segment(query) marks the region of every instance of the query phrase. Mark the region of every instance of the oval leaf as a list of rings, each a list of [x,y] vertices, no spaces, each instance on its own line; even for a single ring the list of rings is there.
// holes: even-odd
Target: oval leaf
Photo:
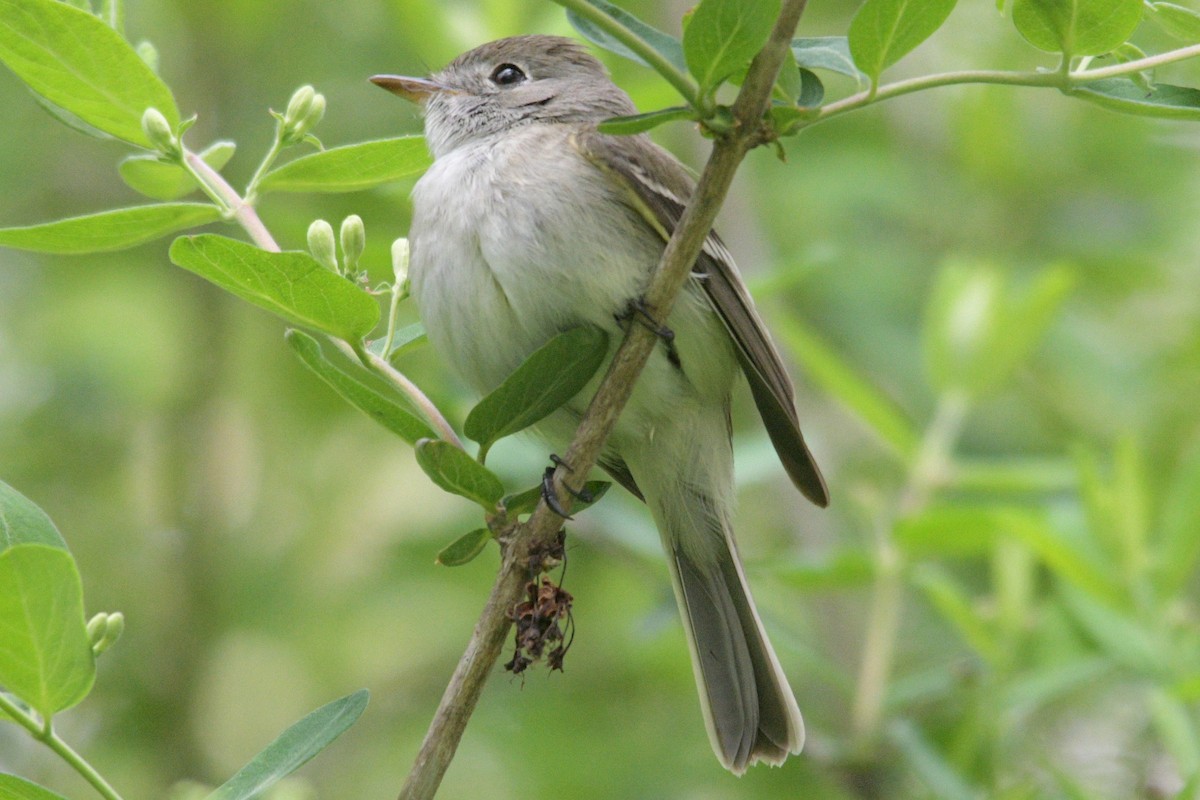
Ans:
[[[493,511],[504,493],[500,479],[458,447],[444,441],[427,439],[418,443],[416,448],[417,462],[435,484],[446,491],[476,502],[487,511]]]
[[[955,6],[956,0],[866,0],[855,15],[851,23],[848,39],[849,50],[857,67],[875,83],[883,71],[919,45],[941,26]]]
[[[484,453],[498,439],[529,427],[556,410],[582,390],[603,362],[608,352],[608,335],[598,328],[587,326],[569,330],[555,337],[536,351],[499,386],[480,401],[469,414],[464,425],[466,435],[480,444]]]
[[[702,0],[693,13],[684,32],[683,49],[688,68],[705,92],[715,89],[720,83],[736,73],[744,72],[752,59],[765,44],[780,10],[780,0]]]
[[[793,56],[798,66],[812,70],[822,69],[845,75],[860,81],[864,76],[855,63],[850,51],[847,37],[810,37],[794,39],[791,45]]]
[[[35,784],[13,775],[0,773],[0,800],[65,800],[62,796]]]
[[[422,172],[433,162],[422,136],[407,136],[389,139],[364,142],[325,150],[296,159],[268,173],[259,185],[260,191],[322,192],[349,192],[361,190]]]
[[[4,482],[0,480],[0,552],[18,544],[39,544],[66,549],[66,544],[56,527],[47,514],[38,506]]]
[[[440,551],[436,559],[437,564],[445,566],[458,566],[463,565],[471,561],[481,553],[492,537],[490,531],[486,528],[480,528],[467,533]]]
[[[243,242],[212,234],[178,238],[171,246],[170,255],[172,262],[199,275],[234,294],[295,324],[323,331],[348,341],[357,341],[370,332],[379,319],[379,307],[375,299],[350,281],[328,270],[305,252],[268,252]]]
[[[224,784],[208,796],[208,800],[247,800],[260,797],[266,790],[307,762],[357,721],[366,707],[369,697],[367,690],[363,689],[330,703],[312,712],[287,729]]]
[[[298,330],[289,330],[285,335],[286,340],[304,364],[352,405],[363,411],[392,432],[414,445],[420,440],[438,438],[427,424],[396,400],[377,390],[371,385],[348,374],[325,357],[319,344],[314,338]],[[348,368],[354,368],[353,362],[345,362]]]
[[[123,181],[136,191],[154,199],[166,201],[173,200],[198,190],[199,186],[191,175],[180,164],[163,162],[157,155],[134,155],[120,162],[118,170]],[[233,141],[222,140],[212,144],[198,155],[217,172],[226,165],[237,149]]]
[[[220,219],[220,212],[213,204],[193,203],[171,203],[133,207],[81,216],[30,226],[0,229],[0,245],[30,251],[59,254],[77,254],[116,251],[154,240],[175,232],[200,226]]]
[[[170,91],[122,37],[96,16],[55,0],[0,0],[0,60],[40,95],[98,129],[132,144],[152,148],[140,125],[144,110],[152,106],[162,112],[173,128],[179,125],[179,113]]]
[[[1200,120],[1200,89],[1163,84],[1156,84],[1148,91],[1131,80],[1119,78],[1091,82],[1072,90],[1071,94],[1115,111],[1144,116],[1191,120]]]
[[[632,38],[639,39],[681,72],[687,72],[681,41],[649,25],[623,9],[603,0],[584,0],[588,5],[620,27]],[[584,38],[596,45],[616,54],[647,66],[653,67],[623,42],[595,21],[585,16],[575,9],[571,8],[567,10],[567,20]]]
[[[1171,35],[1190,43],[1200,42],[1200,13],[1192,9],[1172,3],[1160,2],[1150,3],[1149,10],[1149,18],[1156,24]]]
[[[1012,10],[1012,21],[1021,35],[1035,47],[1048,52],[1063,52],[1069,56],[1100,55],[1109,52],[1127,40],[1142,19],[1143,0],[1015,0]]]
[[[47,718],[83,699],[91,688],[95,675],[94,658],[86,630],[80,577],[72,557],[65,549],[39,544],[17,544],[0,553],[0,643],[0,685]]]
[[[694,119],[694,112],[688,107],[672,107],[651,112],[627,116],[614,117],[603,121],[597,126],[600,133],[619,135],[631,135],[645,132],[665,123],[678,120]]]

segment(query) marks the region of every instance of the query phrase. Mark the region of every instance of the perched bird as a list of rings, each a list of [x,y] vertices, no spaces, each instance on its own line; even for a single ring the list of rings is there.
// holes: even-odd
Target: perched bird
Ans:
[[[612,82],[601,63],[570,38],[522,36],[491,42],[469,51],[429,78],[376,75],[373,82],[424,107],[425,135],[435,161],[413,190],[411,286],[431,344],[478,392],[491,391],[539,346],[565,329],[588,324],[602,327],[618,342],[694,186],[681,164],[645,136],[612,136],[597,132],[599,121],[637,112],[628,96]],[[734,497],[729,398],[739,368],[745,374],[771,440],[794,483],[818,506],[828,504],[826,486],[799,430],[790,380],[726,248],[712,233],[666,325],[672,332],[652,354],[600,460],[616,480],[647,503],[660,532],[691,651],[703,714],[714,750],[723,765],[738,775],[757,760],[776,765],[803,747],[802,716],[750,596],[730,520]],[[565,447],[594,389],[594,384],[541,425],[542,432]]]

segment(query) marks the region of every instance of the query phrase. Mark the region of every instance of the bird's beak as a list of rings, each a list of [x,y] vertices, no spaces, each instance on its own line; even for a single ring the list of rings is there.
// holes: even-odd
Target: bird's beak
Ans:
[[[454,93],[453,89],[443,84],[429,79],[391,75],[378,75],[370,77],[370,81],[376,85],[417,104],[422,104],[431,96],[438,93]]]

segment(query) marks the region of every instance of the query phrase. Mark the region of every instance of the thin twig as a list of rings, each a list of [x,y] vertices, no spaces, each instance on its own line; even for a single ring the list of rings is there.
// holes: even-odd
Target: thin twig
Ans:
[[[655,270],[644,297],[650,312],[665,320],[700,253],[741,160],[749,149],[765,140],[763,114],[806,0],[787,0],[766,47],[755,57],[734,106],[734,122],[729,132],[718,138],[694,193]],[[450,762],[484,684],[500,654],[511,623],[507,614],[519,602],[526,578],[525,569],[531,550],[549,544],[561,528],[562,519],[542,501],[528,521],[519,527],[503,549],[501,568],[488,602],[432,722],[415,763],[400,794],[400,800],[428,800],[433,797]],[[571,473],[582,478],[592,469],[658,338],[647,326],[633,325],[619,348],[562,461],[572,466]],[[569,510],[572,498],[563,485],[568,470],[561,464],[555,471],[554,484],[559,500]]]

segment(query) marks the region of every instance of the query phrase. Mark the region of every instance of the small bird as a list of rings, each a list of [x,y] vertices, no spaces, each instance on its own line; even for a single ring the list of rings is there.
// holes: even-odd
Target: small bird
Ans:
[[[372,82],[424,107],[426,139],[435,161],[413,189],[411,287],[433,348],[482,394],[495,388],[538,347],[563,330],[590,324],[608,331],[615,349],[695,185],[680,163],[644,135],[614,136],[597,132],[600,121],[637,112],[630,98],[612,82],[602,64],[572,39],[531,34],[490,42],[466,53],[429,78],[379,75]],[[750,595],[730,523],[734,496],[729,398],[740,367],[788,476],[806,496],[821,507],[828,503],[826,486],[798,427],[792,384],[724,244],[712,232],[666,324],[661,346],[656,346],[600,459],[601,467],[648,505],[661,536],[689,644],[704,718],[715,754],[724,766],[740,776],[755,761],[778,765],[803,747],[802,716]],[[552,442],[567,444],[593,392],[597,380],[539,427]]]

